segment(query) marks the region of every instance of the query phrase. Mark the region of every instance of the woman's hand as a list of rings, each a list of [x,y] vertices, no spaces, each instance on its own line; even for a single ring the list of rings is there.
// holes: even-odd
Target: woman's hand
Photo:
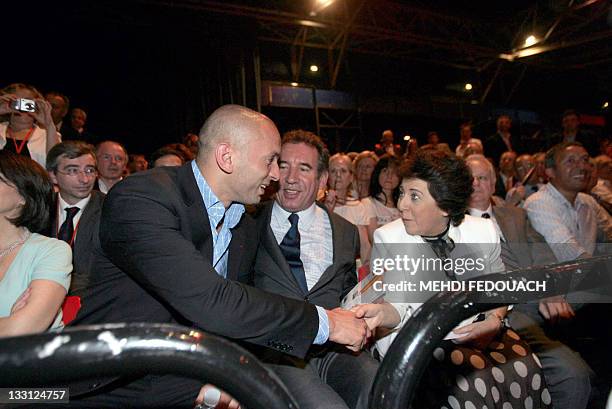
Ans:
[[[482,321],[477,322],[452,330],[456,334],[465,334],[465,336],[452,340],[456,343],[460,344],[469,343],[479,349],[484,349],[502,329],[502,315],[495,310],[493,311]]]
[[[52,118],[51,113],[52,108],[50,103],[43,99],[36,99],[36,111],[29,114],[36,122],[41,128],[48,130],[52,128],[55,129],[55,125]]]
[[[201,389],[196,399],[196,408],[234,409],[241,409],[240,404],[232,396],[210,384],[206,384]]]
[[[362,318],[365,320],[369,330],[374,331],[375,329],[380,327],[385,328],[395,328],[400,322],[400,316],[397,310],[389,303],[383,303],[381,304],[361,304],[354,307],[351,310],[357,318]]]
[[[336,204],[336,191],[334,190],[328,190],[326,193],[324,200],[324,204],[331,213],[334,209]]]
[[[6,94],[4,95],[0,95],[0,115],[4,115],[9,114],[15,112],[11,107],[11,103],[16,99],[16,96],[12,94]]]

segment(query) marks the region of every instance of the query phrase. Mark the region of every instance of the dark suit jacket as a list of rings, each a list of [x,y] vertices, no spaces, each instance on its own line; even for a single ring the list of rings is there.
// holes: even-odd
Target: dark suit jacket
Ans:
[[[90,286],[74,325],[108,322],[141,322],[178,323],[196,326],[212,333],[271,347],[300,356],[305,354],[318,330],[318,317],[315,306],[271,295],[238,282],[248,280],[258,244],[258,236],[252,218],[246,214],[232,232],[232,240],[229,248],[228,279],[220,277],[212,266],[212,236],[208,216],[190,164],[179,167],[164,167],[132,175],[116,186],[108,195],[103,207],[100,228],[101,249],[96,249],[96,264],[92,272]]]
[[[508,150],[501,136],[497,133],[484,140],[484,155],[493,159],[493,162],[496,167],[499,166],[499,161],[501,156],[504,152]],[[513,150],[519,154],[523,153],[523,149],[521,139],[519,135],[512,134],[510,139]]]
[[[92,249],[99,244],[99,237],[98,232],[100,215],[105,195],[98,191],[92,191],[90,200],[84,210],[78,224],[77,234],[73,246],[73,267],[70,290],[68,295],[81,295],[86,287],[89,279],[90,272],[92,268],[93,256]],[[59,229],[57,218],[58,212],[56,199],[56,206],[52,206],[52,211],[49,236],[57,239],[58,228]]]
[[[357,277],[355,261],[356,256],[359,252],[359,236],[355,226],[343,218],[333,213],[329,213],[323,206],[329,217],[332,230],[333,256],[333,263],[324,271],[319,280],[306,294],[303,293],[290,269],[288,264],[280,249],[270,225],[273,203],[273,201],[267,203],[257,217],[257,224],[262,235],[254,267],[254,283],[256,287],[271,292],[300,300],[306,300],[313,304],[329,309],[338,307],[342,298],[357,284]]]
[[[543,236],[533,229],[527,217],[527,212],[523,209],[512,206],[493,206],[493,212],[500,228],[509,246],[519,263],[521,268],[525,268],[537,265],[545,265],[557,262],[554,254],[547,244]]]
[[[210,333],[262,345],[298,356],[305,356],[318,330],[318,315],[315,307],[310,304],[269,294],[239,282],[249,279],[258,243],[258,235],[251,217],[245,214],[233,231],[229,249],[228,280],[219,276],[212,266],[212,234],[205,206],[189,163],[181,167],[163,167],[132,175],[114,187],[105,200],[100,223],[100,245],[94,249],[95,258],[88,288],[82,298],[82,306],[72,325],[124,322],[176,323],[198,327]],[[88,384],[88,390],[98,389],[110,380]]]

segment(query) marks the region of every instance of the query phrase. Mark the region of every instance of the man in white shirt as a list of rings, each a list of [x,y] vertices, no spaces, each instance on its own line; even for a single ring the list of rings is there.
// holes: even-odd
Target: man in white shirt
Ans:
[[[573,308],[563,299],[552,298],[540,301],[540,304],[517,304],[509,316],[510,324],[530,346],[540,360],[554,406],[561,409],[584,408],[588,402],[590,391],[590,379],[592,372],[588,365],[574,352],[569,347],[555,339],[548,336],[545,330],[547,323],[553,323],[560,318],[569,318],[573,316]],[[545,242],[543,237],[535,231],[529,222],[525,210],[514,206],[504,206],[495,204],[492,200],[495,184],[495,172],[492,164],[481,155],[472,155],[465,160],[474,177],[473,190],[469,211],[472,216],[478,216],[491,219],[500,235],[502,243],[502,259],[508,268],[524,268],[555,263],[555,256]]]
[[[98,172],[99,172],[97,184],[94,188],[105,194],[118,182],[122,180],[128,161],[128,153],[124,146],[117,142],[113,141],[104,141],[96,146],[96,154],[98,162]]]
[[[96,156],[91,145],[77,141],[66,141],[54,146],[47,155],[47,166],[49,174],[58,191],[52,211],[49,236],[66,241],[73,247],[73,267],[72,280],[69,295],[78,295],[87,286],[87,279],[91,265],[93,243],[98,242],[98,225],[102,205],[105,195],[96,191],[92,191],[97,176],[96,163]]]
[[[262,237],[254,267],[254,283],[256,287],[288,297],[306,301],[330,309],[339,307],[342,298],[357,283],[356,260],[359,250],[359,236],[355,226],[315,202],[318,190],[325,187],[327,182],[329,154],[320,138],[309,132],[298,130],[284,134],[279,163],[280,172],[279,189],[275,201],[266,203],[258,217],[258,224]],[[273,351],[267,351],[261,356],[283,381],[294,396],[302,409],[330,409],[365,408],[370,387],[379,365],[366,353],[356,355],[345,352],[332,343],[324,346],[313,346],[305,359],[301,360]]]
[[[590,196],[581,192],[586,185],[589,174],[589,155],[583,146],[578,142],[567,142],[556,145],[547,152],[545,160],[546,173],[550,180],[548,184],[527,199],[524,205],[532,225],[546,239],[559,261],[567,261],[582,257],[589,257],[595,253],[597,242],[609,242],[612,238],[612,217]]]

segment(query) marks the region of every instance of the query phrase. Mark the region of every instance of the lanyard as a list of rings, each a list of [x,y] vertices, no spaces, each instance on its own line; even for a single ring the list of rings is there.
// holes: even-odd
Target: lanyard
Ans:
[[[10,136],[14,144],[16,153],[21,155],[22,150],[32,134],[34,130],[34,127],[31,127],[25,137],[18,146],[16,138],[13,135],[12,129],[8,128],[7,127],[7,132],[8,136]]]

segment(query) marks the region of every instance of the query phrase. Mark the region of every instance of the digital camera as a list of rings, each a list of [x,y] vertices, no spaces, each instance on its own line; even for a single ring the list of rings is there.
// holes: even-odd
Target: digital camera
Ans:
[[[34,100],[24,98],[20,98],[18,99],[17,99],[11,103],[11,108],[18,111],[25,112],[35,112],[36,110],[36,104]]]

